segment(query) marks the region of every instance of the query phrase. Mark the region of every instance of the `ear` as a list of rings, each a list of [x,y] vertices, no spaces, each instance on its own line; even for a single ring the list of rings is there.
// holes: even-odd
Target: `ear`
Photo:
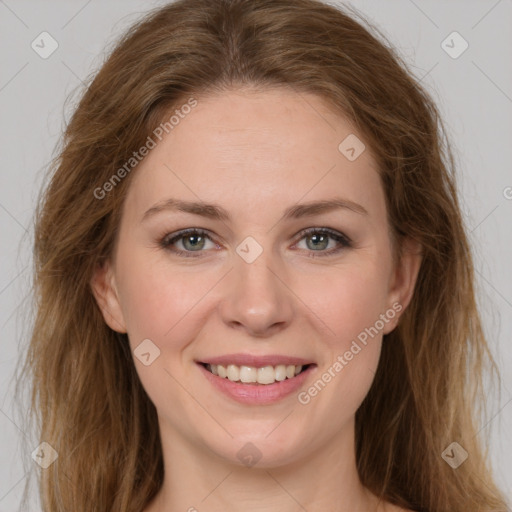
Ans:
[[[116,286],[113,270],[110,262],[105,262],[102,266],[97,267],[90,282],[91,289],[98,305],[108,326],[115,331],[122,333],[127,332]]]
[[[400,250],[398,252],[398,261],[396,261],[392,275],[389,283],[388,302],[388,308],[393,310],[398,313],[394,317],[386,326],[383,334],[388,334],[396,327],[400,316],[410,303],[413,295],[422,260],[422,248],[420,243],[409,238],[403,240]]]

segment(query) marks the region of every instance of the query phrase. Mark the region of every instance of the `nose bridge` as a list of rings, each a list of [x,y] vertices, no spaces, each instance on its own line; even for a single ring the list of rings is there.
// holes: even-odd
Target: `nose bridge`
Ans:
[[[283,276],[278,275],[283,271],[278,259],[274,257],[271,249],[264,249],[253,237],[248,237],[237,246],[233,269],[229,274],[229,285],[222,303],[221,312],[224,322],[233,327],[244,328],[252,335],[264,335],[270,328],[274,332],[276,328],[283,328],[290,322],[293,312],[290,294],[282,281],[286,281]]]

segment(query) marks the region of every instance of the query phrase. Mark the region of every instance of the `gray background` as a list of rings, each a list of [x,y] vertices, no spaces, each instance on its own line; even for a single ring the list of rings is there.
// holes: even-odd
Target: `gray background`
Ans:
[[[512,212],[512,61],[510,57],[512,45],[512,0],[485,1],[359,0],[350,3],[382,30],[433,95],[443,114],[458,160],[461,178],[459,184],[463,208],[474,249],[478,281],[478,297],[488,336],[502,373],[501,396],[489,400],[490,416],[481,426],[482,433],[491,439],[491,458],[498,482],[510,498],[512,494],[512,378],[510,371],[512,360],[512,279],[510,269],[512,258],[512,233],[509,226]],[[1,145],[0,198],[1,261],[0,270],[0,324],[2,334],[0,360],[0,512],[16,511],[26,478],[34,478],[35,465],[29,454],[37,445],[30,433],[22,430],[13,399],[14,384],[12,378],[20,350],[26,347],[29,321],[32,219],[34,204],[44,173],[73,104],[64,102],[71,93],[80,94],[82,81],[103,62],[106,48],[145,11],[165,2],[134,0],[26,1],[0,0],[0,135]],[[42,59],[31,47],[31,43],[42,31],[48,31],[60,46],[48,59]],[[453,31],[458,31],[470,46],[460,57],[452,59],[440,45]],[[39,510],[35,497],[30,510]],[[454,50],[460,49],[460,41],[454,40]]]

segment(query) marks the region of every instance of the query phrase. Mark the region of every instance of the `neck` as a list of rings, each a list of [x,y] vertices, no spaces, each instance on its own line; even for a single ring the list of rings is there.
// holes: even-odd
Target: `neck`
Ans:
[[[377,499],[360,483],[356,467],[354,441],[354,422],[350,423],[335,439],[307,456],[284,464],[247,467],[219,457],[207,448],[179,435],[162,421],[160,426],[165,468],[164,484],[145,512],[172,512],[176,511],[199,512],[229,512],[237,510],[276,512],[339,510],[355,512],[381,512]]]

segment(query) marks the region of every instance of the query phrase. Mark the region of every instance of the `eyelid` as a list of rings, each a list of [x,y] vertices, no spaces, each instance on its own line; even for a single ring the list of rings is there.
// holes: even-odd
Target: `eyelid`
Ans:
[[[189,234],[196,234],[202,236],[206,238],[215,244],[214,238],[210,235],[208,231],[202,228],[193,228],[187,228],[173,233],[169,233],[164,236],[160,239],[159,245],[166,250],[179,255],[186,255],[186,257],[202,257],[200,256],[194,256],[194,251],[184,251],[180,249],[172,249],[171,246],[175,243],[183,238]],[[205,251],[197,251],[197,254],[207,252]]]
[[[300,231],[297,235],[299,241],[306,235],[313,233],[318,233],[327,234],[335,239],[340,239],[348,245],[352,245],[352,240],[344,233],[334,229],[326,227],[309,227],[311,228],[306,228]]]

